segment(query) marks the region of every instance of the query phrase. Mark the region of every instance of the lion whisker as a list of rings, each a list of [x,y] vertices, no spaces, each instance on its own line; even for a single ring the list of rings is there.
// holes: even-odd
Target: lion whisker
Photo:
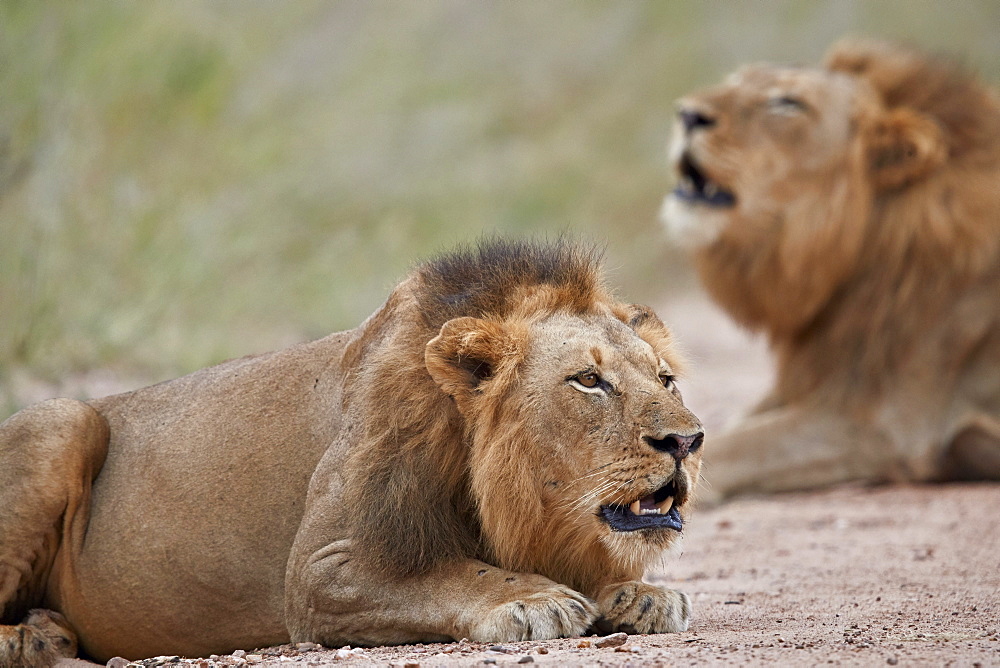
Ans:
[[[596,499],[614,486],[616,482],[612,479],[604,481],[593,489],[588,491],[572,502],[565,502],[569,509],[576,511],[584,509],[587,506],[592,504]]]
[[[569,482],[568,484],[571,485],[587,478],[589,478],[602,473],[602,469],[606,468],[606,467],[612,465],[609,463],[595,469]]]

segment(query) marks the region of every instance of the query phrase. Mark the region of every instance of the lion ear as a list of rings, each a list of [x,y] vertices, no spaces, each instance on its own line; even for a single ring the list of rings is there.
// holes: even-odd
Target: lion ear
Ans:
[[[685,363],[681,355],[677,350],[672,332],[667,327],[650,307],[640,304],[620,304],[615,307],[621,311],[616,315],[632,329],[642,339],[651,345],[657,355],[666,360],[671,366],[675,373],[683,374]]]
[[[461,317],[447,321],[442,327],[438,335],[429,341],[425,348],[425,364],[431,376],[446,394],[455,398],[461,407],[481,383],[492,378],[511,350],[511,338],[502,323],[471,317]]]
[[[941,129],[935,121],[928,117],[905,108],[890,110],[874,127],[868,146],[868,159],[873,182],[878,190],[887,190],[900,188],[924,177],[942,164],[948,155]]]

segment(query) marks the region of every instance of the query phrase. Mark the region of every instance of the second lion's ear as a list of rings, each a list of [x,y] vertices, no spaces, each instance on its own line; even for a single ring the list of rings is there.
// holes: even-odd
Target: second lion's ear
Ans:
[[[923,177],[943,163],[947,156],[947,150],[940,127],[933,119],[905,108],[899,108],[889,112],[874,128],[868,146],[869,165],[874,183],[879,190],[901,188]]]
[[[491,380],[507,365],[517,361],[519,348],[516,339],[503,323],[471,317],[462,317],[450,320],[443,325],[438,335],[429,341],[425,348],[425,364],[431,376],[445,393],[455,398],[462,410],[468,400],[482,383]]]

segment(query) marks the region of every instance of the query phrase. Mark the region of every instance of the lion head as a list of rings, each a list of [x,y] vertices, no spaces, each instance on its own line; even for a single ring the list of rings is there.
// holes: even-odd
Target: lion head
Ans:
[[[911,350],[905,340],[943,318],[960,293],[996,271],[1000,248],[1000,105],[995,94],[954,63],[907,48],[882,43],[847,40],[833,47],[823,68],[753,65],[738,70],[721,84],[682,98],[670,153],[679,184],[664,202],[663,218],[671,235],[693,247],[700,274],[712,296],[741,324],[767,333],[780,356],[808,340],[822,339],[811,375],[817,380],[825,377],[832,347],[847,353],[849,371],[886,372]]]
[[[487,243],[475,251],[448,255],[422,267],[390,299],[397,323],[381,342],[385,352],[358,377],[352,399],[369,447],[357,448],[348,466],[345,504],[357,510],[353,534],[376,563],[397,574],[424,571],[448,557],[474,556],[506,569],[538,573],[594,596],[601,583],[639,577],[648,563],[678,539],[697,482],[701,456],[701,424],[683,405],[675,380],[680,363],[667,328],[648,308],[617,302],[600,284],[595,255],[567,245]]]
[[[847,40],[831,48],[823,68],[755,65],[742,68],[720,84],[681,99],[671,153],[679,185],[664,203],[663,216],[669,231],[692,246],[699,273],[710,294],[742,325],[767,333],[777,362],[776,384],[766,400],[734,430],[715,439],[711,477],[715,494],[799,488],[848,480],[938,480],[955,476],[1000,477],[1000,337],[1000,97],[966,70],[944,58],[885,43]]]

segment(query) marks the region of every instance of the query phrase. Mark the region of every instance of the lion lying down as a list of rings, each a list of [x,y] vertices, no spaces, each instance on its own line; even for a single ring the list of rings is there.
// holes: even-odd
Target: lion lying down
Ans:
[[[701,464],[701,425],[683,405],[674,380],[677,362],[669,332],[649,309],[615,301],[601,285],[593,255],[565,245],[539,246],[494,242],[420,266],[361,327],[278,352],[235,360],[170,382],[88,402],[57,399],[26,408],[0,425],[0,608],[5,626],[0,626],[0,666],[41,666],[77,650],[102,661],[114,656],[203,655],[291,641],[369,645],[469,638],[488,642],[580,635],[594,624],[644,633],[686,630],[690,607],[686,595],[640,582],[644,569],[679,538]]]
[[[734,430],[713,441],[712,466],[704,473],[715,495],[812,487],[850,480],[939,480],[965,478],[1000,479],[1000,96],[948,61],[891,45],[848,41],[833,48],[823,69],[756,65],[739,70],[722,84],[682,99],[672,152],[680,185],[665,203],[664,218],[673,233],[693,244],[699,272],[712,296],[742,325],[767,333],[778,364],[776,387],[765,401]]]

